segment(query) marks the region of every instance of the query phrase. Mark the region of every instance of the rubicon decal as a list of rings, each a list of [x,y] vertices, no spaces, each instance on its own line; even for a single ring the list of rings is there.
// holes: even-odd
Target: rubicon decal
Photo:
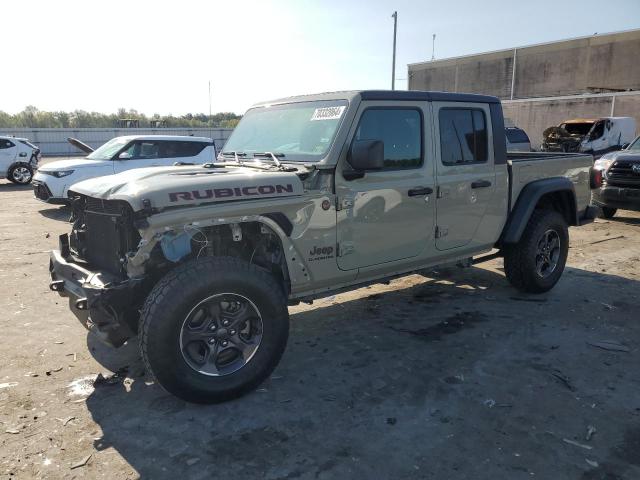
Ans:
[[[211,199],[259,196],[266,196],[276,194],[293,193],[293,184],[288,184],[284,185],[280,184],[274,185],[266,185],[211,189],[175,192],[169,192],[169,198],[171,202]]]

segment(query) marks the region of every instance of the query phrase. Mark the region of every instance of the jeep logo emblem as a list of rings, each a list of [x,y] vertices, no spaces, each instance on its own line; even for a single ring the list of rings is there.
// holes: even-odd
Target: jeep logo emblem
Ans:
[[[631,168],[632,172],[636,174],[640,174],[640,164],[633,164]]]

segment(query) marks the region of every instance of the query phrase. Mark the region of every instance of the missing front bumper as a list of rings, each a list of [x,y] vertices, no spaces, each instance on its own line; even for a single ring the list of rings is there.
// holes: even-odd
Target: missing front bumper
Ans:
[[[94,333],[106,344],[116,347],[121,345],[136,334],[138,315],[137,305],[141,304],[141,285],[144,279],[117,279],[111,275],[100,272],[93,272],[73,262],[68,253],[68,236],[63,234],[60,238],[60,250],[53,250],[50,255],[50,271],[51,279],[50,288],[61,296],[69,298],[69,308],[85,328]]]

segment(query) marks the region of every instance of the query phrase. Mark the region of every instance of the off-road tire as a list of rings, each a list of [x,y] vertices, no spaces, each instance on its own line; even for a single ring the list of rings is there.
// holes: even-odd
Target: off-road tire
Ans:
[[[518,243],[506,245],[504,249],[504,266],[506,277],[513,286],[522,292],[531,293],[542,293],[548,291],[557,283],[563,272],[568,254],[569,239],[567,223],[564,217],[558,212],[554,210],[535,210],[530,219]],[[556,232],[560,240],[560,255],[555,269],[546,278],[539,275],[536,271],[536,262],[538,243],[547,230],[552,230]]]
[[[164,389],[182,399],[196,403],[217,403],[238,397],[254,389],[270,375],[277,365],[286,347],[289,329],[289,320],[286,297],[281,284],[268,272],[239,259],[228,257],[210,257],[187,262],[170,272],[156,284],[148,296],[142,309],[139,328],[139,346],[146,369]],[[230,293],[244,296],[256,306],[262,318],[263,329],[261,341],[252,358],[238,371],[222,376],[211,376],[198,372],[189,366],[182,354],[180,344],[180,334],[183,322],[191,310],[205,298],[222,293]]]
[[[33,168],[29,164],[23,163],[16,163],[10,167],[7,173],[7,178],[13,183],[19,185],[27,185],[32,182],[33,176]],[[22,180],[18,180],[16,173],[18,169],[26,169],[29,174],[28,179]]]
[[[617,209],[616,208],[606,207],[601,207],[599,213],[599,217],[602,218],[606,219],[610,219],[614,217],[617,211]]]

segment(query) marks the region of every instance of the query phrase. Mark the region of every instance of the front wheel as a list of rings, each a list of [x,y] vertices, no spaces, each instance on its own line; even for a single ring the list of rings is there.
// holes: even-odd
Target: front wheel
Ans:
[[[20,163],[11,167],[8,172],[8,179],[12,182],[16,184],[23,185],[27,185],[32,181],[33,175],[33,170],[28,164]]]
[[[289,325],[285,294],[280,283],[266,271],[235,258],[223,257],[200,259],[188,262],[166,275],[154,288],[143,306],[140,324],[139,341],[143,359],[148,370],[163,388],[184,400],[196,403],[215,403],[235,398],[255,388],[269,376],[279,362],[287,342]]]
[[[557,283],[563,272],[567,260],[569,243],[568,227],[565,219],[559,212],[552,210],[535,210],[519,242],[505,246],[504,265],[507,278],[514,287],[521,291],[529,293],[542,293],[548,291]]]

